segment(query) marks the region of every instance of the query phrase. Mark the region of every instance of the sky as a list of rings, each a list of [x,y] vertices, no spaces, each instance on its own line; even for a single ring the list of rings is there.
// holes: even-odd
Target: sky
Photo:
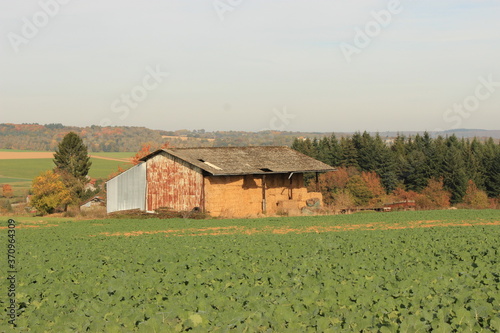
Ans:
[[[0,0],[0,123],[59,123],[77,126],[138,126],[166,130],[190,129],[254,131],[267,130],[322,132],[444,130],[459,128],[500,129],[500,1],[496,0],[285,0],[134,0],[30,0],[16,1]]]

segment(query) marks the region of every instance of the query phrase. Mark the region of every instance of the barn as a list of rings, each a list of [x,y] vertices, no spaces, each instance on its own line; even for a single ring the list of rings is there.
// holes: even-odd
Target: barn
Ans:
[[[137,209],[152,212],[160,208],[169,208],[176,211],[200,210],[213,216],[232,217],[256,216],[262,214],[298,214],[302,208],[313,202],[322,203],[321,192],[308,192],[304,184],[304,173],[334,171],[332,167],[287,147],[233,147],[175,148],[158,150],[142,158],[139,164],[111,179],[107,183],[107,213],[124,210]]]

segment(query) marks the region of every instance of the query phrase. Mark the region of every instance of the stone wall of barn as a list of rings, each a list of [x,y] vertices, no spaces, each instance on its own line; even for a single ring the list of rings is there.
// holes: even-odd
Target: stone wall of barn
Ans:
[[[246,175],[244,176],[209,176],[205,177],[205,211],[213,216],[234,217],[255,217],[263,215],[263,175]],[[266,202],[266,215],[286,214],[287,215],[299,215],[302,208],[307,206],[306,201],[309,199],[316,198],[322,203],[322,197],[321,193],[313,192],[308,192],[304,185],[303,174],[293,174],[289,180],[289,174],[273,174],[265,175],[265,180],[266,188],[265,192]]]

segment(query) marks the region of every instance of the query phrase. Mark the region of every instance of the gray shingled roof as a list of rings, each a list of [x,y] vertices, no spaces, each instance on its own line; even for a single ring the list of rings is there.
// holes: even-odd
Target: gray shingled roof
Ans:
[[[256,174],[284,173],[295,172],[315,172],[334,171],[335,169],[330,166],[287,147],[279,147],[262,146],[258,147],[218,147],[196,148],[175,148],[159,150],[141,159],[145,161],[158,154],[165,152],[198,167],[207,172],[213,175],[233,175]]]

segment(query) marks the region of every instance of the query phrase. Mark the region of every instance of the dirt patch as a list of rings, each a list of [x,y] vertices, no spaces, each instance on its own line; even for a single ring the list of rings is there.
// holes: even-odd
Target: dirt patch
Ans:
[[[100,235],[109,236],[129,236],[127,237],[133,236],[148,235],[164,233],[167,234],[171,234],[174,236],[183,236],[187,234],[193,234],[204,233],[207,231],[211,231],[215,234],[221,234],[225,230],[235,229],[236,230],[242,227],[221,227],[199,228],[178,229],[170,230],[141,231],[119,232],[112,233],[108,232],[99,233]],[[234,234],[237,232],[230,232],[230,234]]]
[[[105,232],[98,235],[106,236],[126,236],[128,237],[163,233],[166,237],[177,236],[208,236],[231,235],[279,234],[283,235],[291,233],[299,234],[306,233],[317,233],[336,232],[360,230],[393,230],[419,228],[473,226],[500,225],[500,221],[486,221],[482,220],[449,222],[450,221],[431,220],[433,221],[419,221],[400,223],[392,223],[380,222],[356,225],[334,226],[311,226],[291,228],[292,227],[278,227],[268,226],[261,228],[255,228],[243,226],[218,227],[208,228],[192,228],[167,230],[145,231],[118,232],[114,233]],[[89,235],[93,237],[97,235]]]
[[[22,225],[16,225],[16,228],[14,229],[21,229],[38,228],[53,227],[57,227],[58,225],[53,224],[39,225],[22,224],[20,224]],[[0,227],[0,229],[8,229],[8,227]]]

